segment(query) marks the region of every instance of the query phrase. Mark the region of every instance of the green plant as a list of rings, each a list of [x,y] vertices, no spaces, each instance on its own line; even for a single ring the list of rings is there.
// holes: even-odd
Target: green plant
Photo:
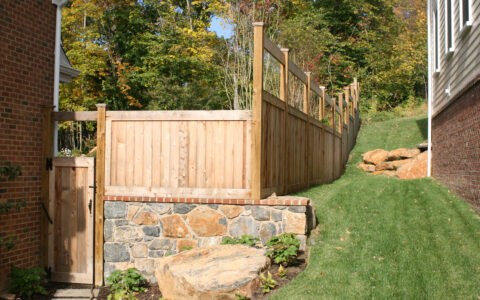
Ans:
[[[278,276],[282,278],[286,278],[287,274],[287,273],[285,269],[281,264],[278,270]]]
[[[193,247],[189,246],[184,246],[183,248],[182,246],[181,253],[183,251],[187,251],[193,249]]]
[[[46,272],[41,268],[34,268],[24,269],[13,266],[11,268],[9,291],[21,297],[25,297],[29,299],[34,294],[39,294],[46,295],[47,293],[42,285],[45,281]]]
[[[274,288],[278,285],[276,281],[272,278],[272,275],[269,271],[267,275],[266,278],[264,274],[259,275],[262,283],[261,286],[262,290],[264,293],[268,293]]]
[[[136,299],[133,293],[138,293],[142,292],[146,290],[145,286],[146,280],[139,272],[136,268],[130,268],[125,271],[118,270],[113,272],[107,279],[107,285],[110,289],[112,293],[108,296],[108,300]]]
[[[234,245],[237,244],[242,244],[246,245],[253,246],[259,241],[259,238],[251,236],[252,235],[242,235],[242,237],[240,238],[232,237],[234,238],[228,237],[226,237],[222,240],[221,244],[223,245],[230,244]]]
[[[293,233],[283,233],[283,234],[273,237],[267,242],[267,247],[269,247],[269,251],[267,251],[267,256],[269,256],[278,264],[282,264],[286,266],[292,262],[296,256],[299,248],[300,242]]]
[[[241,294],[237,293],[235,294],[236,300],[250,300],[250,298]]]

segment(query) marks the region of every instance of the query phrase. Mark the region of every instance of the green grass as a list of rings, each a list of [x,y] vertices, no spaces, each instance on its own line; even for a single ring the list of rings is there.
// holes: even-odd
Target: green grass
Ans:
[[[312,238],[311,254],[307,269],[274,295],[272,299],[480,299],[480,218],[463,200],[456,197],[434,180],[428,178],[403,181],[389,177],[367,175],[354,166],[361,160],[360,154],[376,148],[393,149],[400,147],[413,147],[426,139],[426,117],[420,117],[397,119],[369,124],[362,128],[344,175],[333,183],[312,188],[298,194],[312,199],[315,204],[319,225],[319,233]]]

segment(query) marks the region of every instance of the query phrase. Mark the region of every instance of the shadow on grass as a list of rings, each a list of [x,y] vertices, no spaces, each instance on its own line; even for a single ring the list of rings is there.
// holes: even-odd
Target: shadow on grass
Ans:
[[[422,135],[423,139],[425,139],[425,141],[428,137],[428,118],[421,118],[423,119],[416,120],[417,125]]]

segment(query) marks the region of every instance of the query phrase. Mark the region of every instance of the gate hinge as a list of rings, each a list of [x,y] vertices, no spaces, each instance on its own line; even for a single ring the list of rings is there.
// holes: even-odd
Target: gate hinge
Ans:
[[[52,158],[46,158],[46,169],[47,171],[52,170],[53,167]]]

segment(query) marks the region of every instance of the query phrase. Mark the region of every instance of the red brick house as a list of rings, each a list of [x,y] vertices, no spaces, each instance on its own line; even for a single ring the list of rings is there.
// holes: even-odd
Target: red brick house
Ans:
[[[0,214],[0,232],[16,236],[15,247],[9,250],[4,247],[0,248],[0,290],[6,287],[7,277],[11,264],[20,267],[36,267],[40,265],[40,222],[45,216],[41,206],[41,170],[46,166],[42,159],[42,126],[41,109],[45,106],[52,106],[54,102],[54,84],[56,77],[66,82],[79,73],[69,65],[68,59],[60,51],[56,52],[56,22],[57,4],[63,5],[65,1],[38,0],[18,1],[1,1],[0,2],[0,163],[8,162],[21,166],[22,175],[13,180],[0,179],[0,201],[24,200],[27,206],[19,211],[10,211],[9,215]],[[60,62],[57,75],[55,75],[55,58]]]
[[[431,157],[431,171],[433,176],[443,184],[447,186],[454,192],[468,201],[476,210],[480,212],[480,26],[480,1],[468,0],[429,0],[429,91],[429,112],[430,136],[432,148]]]

